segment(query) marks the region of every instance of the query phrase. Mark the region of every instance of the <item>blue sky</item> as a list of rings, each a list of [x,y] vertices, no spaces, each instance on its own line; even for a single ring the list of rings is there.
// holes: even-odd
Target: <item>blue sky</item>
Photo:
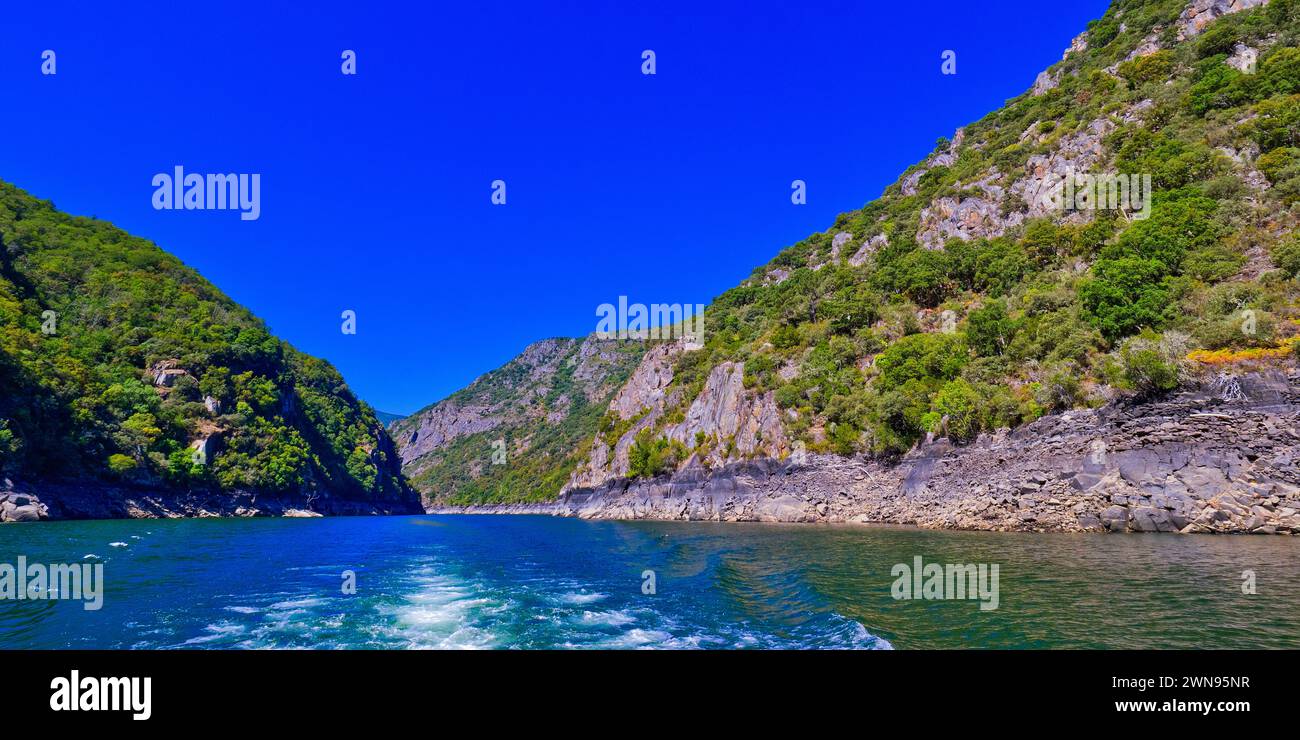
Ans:
[[[707,303],[786,247],[870,200],[943,137],[1023,92],[1107,3],[837,2],[319,3],[309,12],[271,1],[188,4],[103,3],[97,8],[49,0],[11,4],[0,23],[1,177],[73,214],[101,217],[176,254],[300,349],[336,363],[354,390],[381,410],[406,413],[440,399],[544,337],[585,335],[596,329],[596,307],[626,294],[631,302]],[[177,165],[196,173],[261,173],[261,218],[243,222],[235,211],[154,211],[152,177]],[[807,181],[808,205],[791,205],[790,182]],[[340,74],[342,50],[357,51],[357,76]],[[44,49],[57,53],[57,75],[39,74]],[[641,52],[656,51],[657,75],[641,75]],[[491,205],[491,182],[506,181],[507,205]],[[941,53],[956,51],[957,75],[940,74]],[[340,332],[344,309],[357,311],[357,334]]]

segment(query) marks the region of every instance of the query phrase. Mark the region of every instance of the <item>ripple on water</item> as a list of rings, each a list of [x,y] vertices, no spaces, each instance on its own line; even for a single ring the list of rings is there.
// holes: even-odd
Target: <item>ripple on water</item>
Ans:
[[[556,600],[561,603],[571,605],[587,605],[608,598],[607,594],[595,592],[567,592],[556,597]]]
[[[481,586],[446,575],[426,571],[420,578],[415,591],[405,596],[402,603],[395,606],[384,605],[379,608],[380,616],[392,620],[393,625],[379,631],[386,636],[401,641],[405,647],[446,649],[451,648],[472,649],[494,647],[498,644],[497,636],[489,626],[493,619],[509,606],[488,595]]]
[[[582,625],[596,625],[614,627],[618,627],[634,623],[637,618],[625,610],[615,610],[595,612],[584,610],[578,620]]]

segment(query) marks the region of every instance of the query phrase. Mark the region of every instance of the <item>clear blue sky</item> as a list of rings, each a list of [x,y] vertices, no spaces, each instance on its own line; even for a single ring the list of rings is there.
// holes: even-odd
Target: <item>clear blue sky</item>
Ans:
[[[627,2],[319,3],[310,11],[271,2],[77,4],[46,0],[9,4],[0,23],[0,177],[72,213],[106,219],[180,257],[302,350],[332,360],[359,394],[381,410],[405,413],[440,399],[543,337],[585,335],[595,329],[595,307],[627,294],[632,302],[707,303],[782,249],[874,198],[936,141],[1023,92],[1107,3],[972,2]],[[179,164],[191,172],[262,173],[261,219],[242,222],[235,212],[153,210],[151,178]],[[340,74],[342,49],[357,50],[358,76]],[[940,75],[940,56],[946,48],[957,52],[957,75]],[[490,205],[490,182],[507,181],[507,206]],[[790,204],[790,182],[808,182],[808,205]],[[40,75],[41,51],[57,52],[57,76]],[[339,331],[344,308],[359,314],[355,337]],[[643,49],[657,52],[658,74],[640,74]]]

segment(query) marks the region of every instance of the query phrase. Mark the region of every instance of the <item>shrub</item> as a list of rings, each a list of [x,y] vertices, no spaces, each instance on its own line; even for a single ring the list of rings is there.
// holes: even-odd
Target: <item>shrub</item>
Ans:
[[[1249,134],[1262,150],[1266,152],[1279,147],[1291,147],[1300,146],[1300,94],[1263,101],[1254,107],[1256,116],[1248,125]]]
[[[1212,283],[1221,281],[1237,273],[1246,262],[1245,257],[1218,245],[1214,245],[1195,250],[1184,257],[1183,268],[1185,273],[1205,282]]]
[[[110,471],[117,475],[124,475],[137,468],[137,462],[133,457],[118,453],[110,455],[107,462]]]
[[[652,430],[647,428],[638,432],[629,451],[629,476],[637,478],[649,478],[672,472],[685,457],[688,452],[680,442],[660,437],[654,437]]]
[[[850,423],[832,423],[828,436],[832,450],[838,454],[847,456],[853,454],[856,450],[861,433],[856,426]]]
[[[18,452],[20,446],[20,442],[8,427],[8,420],[0,419],[0,470],[4,470],[8,461]]]
[[[1270,250],[1270,256],[1275,265],[1289,277],[1297,277],[1300,273],[1300,234],[1296,234],[1289,240],[1278,243]]]
[[[879,395],[872,411],[875,450],[886,453],[904,453],[926,432],[924,421],[926,414],[930,412],[930,392],[928,386],[920,380],[910,380],[897,389],[887,390]]]
[[[936,395],[933,402],[933,411],[941,417],[947,417],[947,433],[949,438],[957,442],[964,442],[973,439],[980,431],[979,414],[980,397],[968,382],[960,378],[947,383]]]
[[[165,477],[174,484],[185,485],[204,476],[205,467],[194,462],[191,450],[185,447],[177,447],[167,457],[167,466],[164,472]]]
[[[1040,383],[1035,393],[1035,400],[1044,407],[1053,411],[1064,411],[1072,408],[1078,404],[1082,396],[1078,370],[1072,367],[1062,367],[1051,373],[1047,379]]]
[[[880,386],[886,390],[898,388],[911,381],[948,380],[954,379],[968,359],[966,345],[958,334],[915,334],[900,339],[877,356],[875,364],[880,373]]]
[[[1134,333],[1143,328],[1157,328],[1164,323],[1170,310],[1171,296],[1163,281],[1166,276],[1166,266],[1157,260],[1131,257],[1112,260],[1099,260],[1093,267],[1094,277],[1083,284],[1079,291],[1080,299],[1093,325],[1111,342]]]
[[[910,300],[923,307],[934,308],[952,292],[952,284],[949,261],[944,253],[925,249],[917,249],[902,258],[895,267],[894,281],[896,289]]]
[[[975,289],[987,292],[994,296],[1001,296],[1013,289],[1030,270],[1030,260],[1023,250],[1017,245],[1004,239],[989,241],[979,249],[975,256],[974,279]]]
[[[1163,360],[1157,351],[1149,349],[1128,351],[1123,354],[1124,371],[1125,377],[1137,391],[1147,393],[1172,389],[1178,385],[1177,369]]]
[[[1115,244],[1104,249],[1102,256],[1111,259],[1123,256],[1132,256],[1160,261],[1167,272],[1175,273],[1180,269],[1183,258],[1187,252],[1216,244],[1223,228],[1212,219],[1218,203],[1209,198],[1197,194],[1173,199],[1166,199],[1153,205],[1149,218],[1138,221],[1122,233]]]
[[[1003,354],[1017,330],[1017,323],[1009,317],[1003,301],[996,300],[990,302],[985,306],[972,312],[967,319],[966,335],[968,344],[977,355],[988,357]]]
[[[1137,88],[1144,84],[1155,81],[1162,81],[1168,77],[1173,68],[1173,53],[1169,50],[1162,50],[1155,53],[1137,58],[1120,64],[1118,68],[1119,75],[1128,81],[1130,88]]]
[[[1132,388],[1143,394],[1153,394],[1177,388],[1179,380],[1178,358],[1186,353],[1186,337],[1175,333],[1162,337],[1149,332],[1125,343],[1121,351],[1123,377]]]
[[[1256,161],[1256,165],[1274,187],[1274,192],[1285,202],[1290,203],[1300,200],[1300,148],[1289,146],[1275,149],[1259,156]]]

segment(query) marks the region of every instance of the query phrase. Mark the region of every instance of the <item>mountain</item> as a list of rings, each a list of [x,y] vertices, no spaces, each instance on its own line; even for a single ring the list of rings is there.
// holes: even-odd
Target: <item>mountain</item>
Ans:
[[[264,324],[171,255],[102,221],[70,216],[6,183],[0,182],[0,467],[0,518],[141,516],[226,514],[419,512],[418,498],[401,475],[396,451],[372,409],[356,398],[331,364],[303,354],[270,333]]]
[[[1285,0],[1116,0],[1026,92],[951,136],[862,209],[840,215],[831,228],[790,246],[707,307],[704,348],[654,342],[608,405],[608,412],[564,485],[532,486],[528,498],[558,497],[564,514],[663,518],[854,518],[984,528],[1098,529],[1187,528],[1205,516],[1204,528],[1289,530],[1300,498],[1294,467],[1296,413],[1300,236],[1300,2]],[[1256,434],[1249,453],[1204,432],[1203,413],[1222,413]],[[1017,457],[1035,448],[1039,433],[1059,444],[1042,460]],[[500,394],[527,395],[532,378],[516,374]],[[479,490],[474,500],[509,502],[515,492]],[[420,457],[399,437],[408,471]],[[1150,423],[1159,434],[1130,436],[1131,428]],[[1211,507],[1207,500],[1221,494],[1238,498]]]
[[[588,444],[609,415],[606,410],[612,396],[626,380],[645,352],[642,343],[592,338],[555,338],[536,342],[509,363],[475,380],[470,386],[437,403],[394,423],[389,430],[398,445],[404,470],[429,505],[535,501],[553,499],[579,461],[579,449]]]
[[[378,420],[385,426],[387,426],[405,417],[404,415],[375,410],[374,412]]]

